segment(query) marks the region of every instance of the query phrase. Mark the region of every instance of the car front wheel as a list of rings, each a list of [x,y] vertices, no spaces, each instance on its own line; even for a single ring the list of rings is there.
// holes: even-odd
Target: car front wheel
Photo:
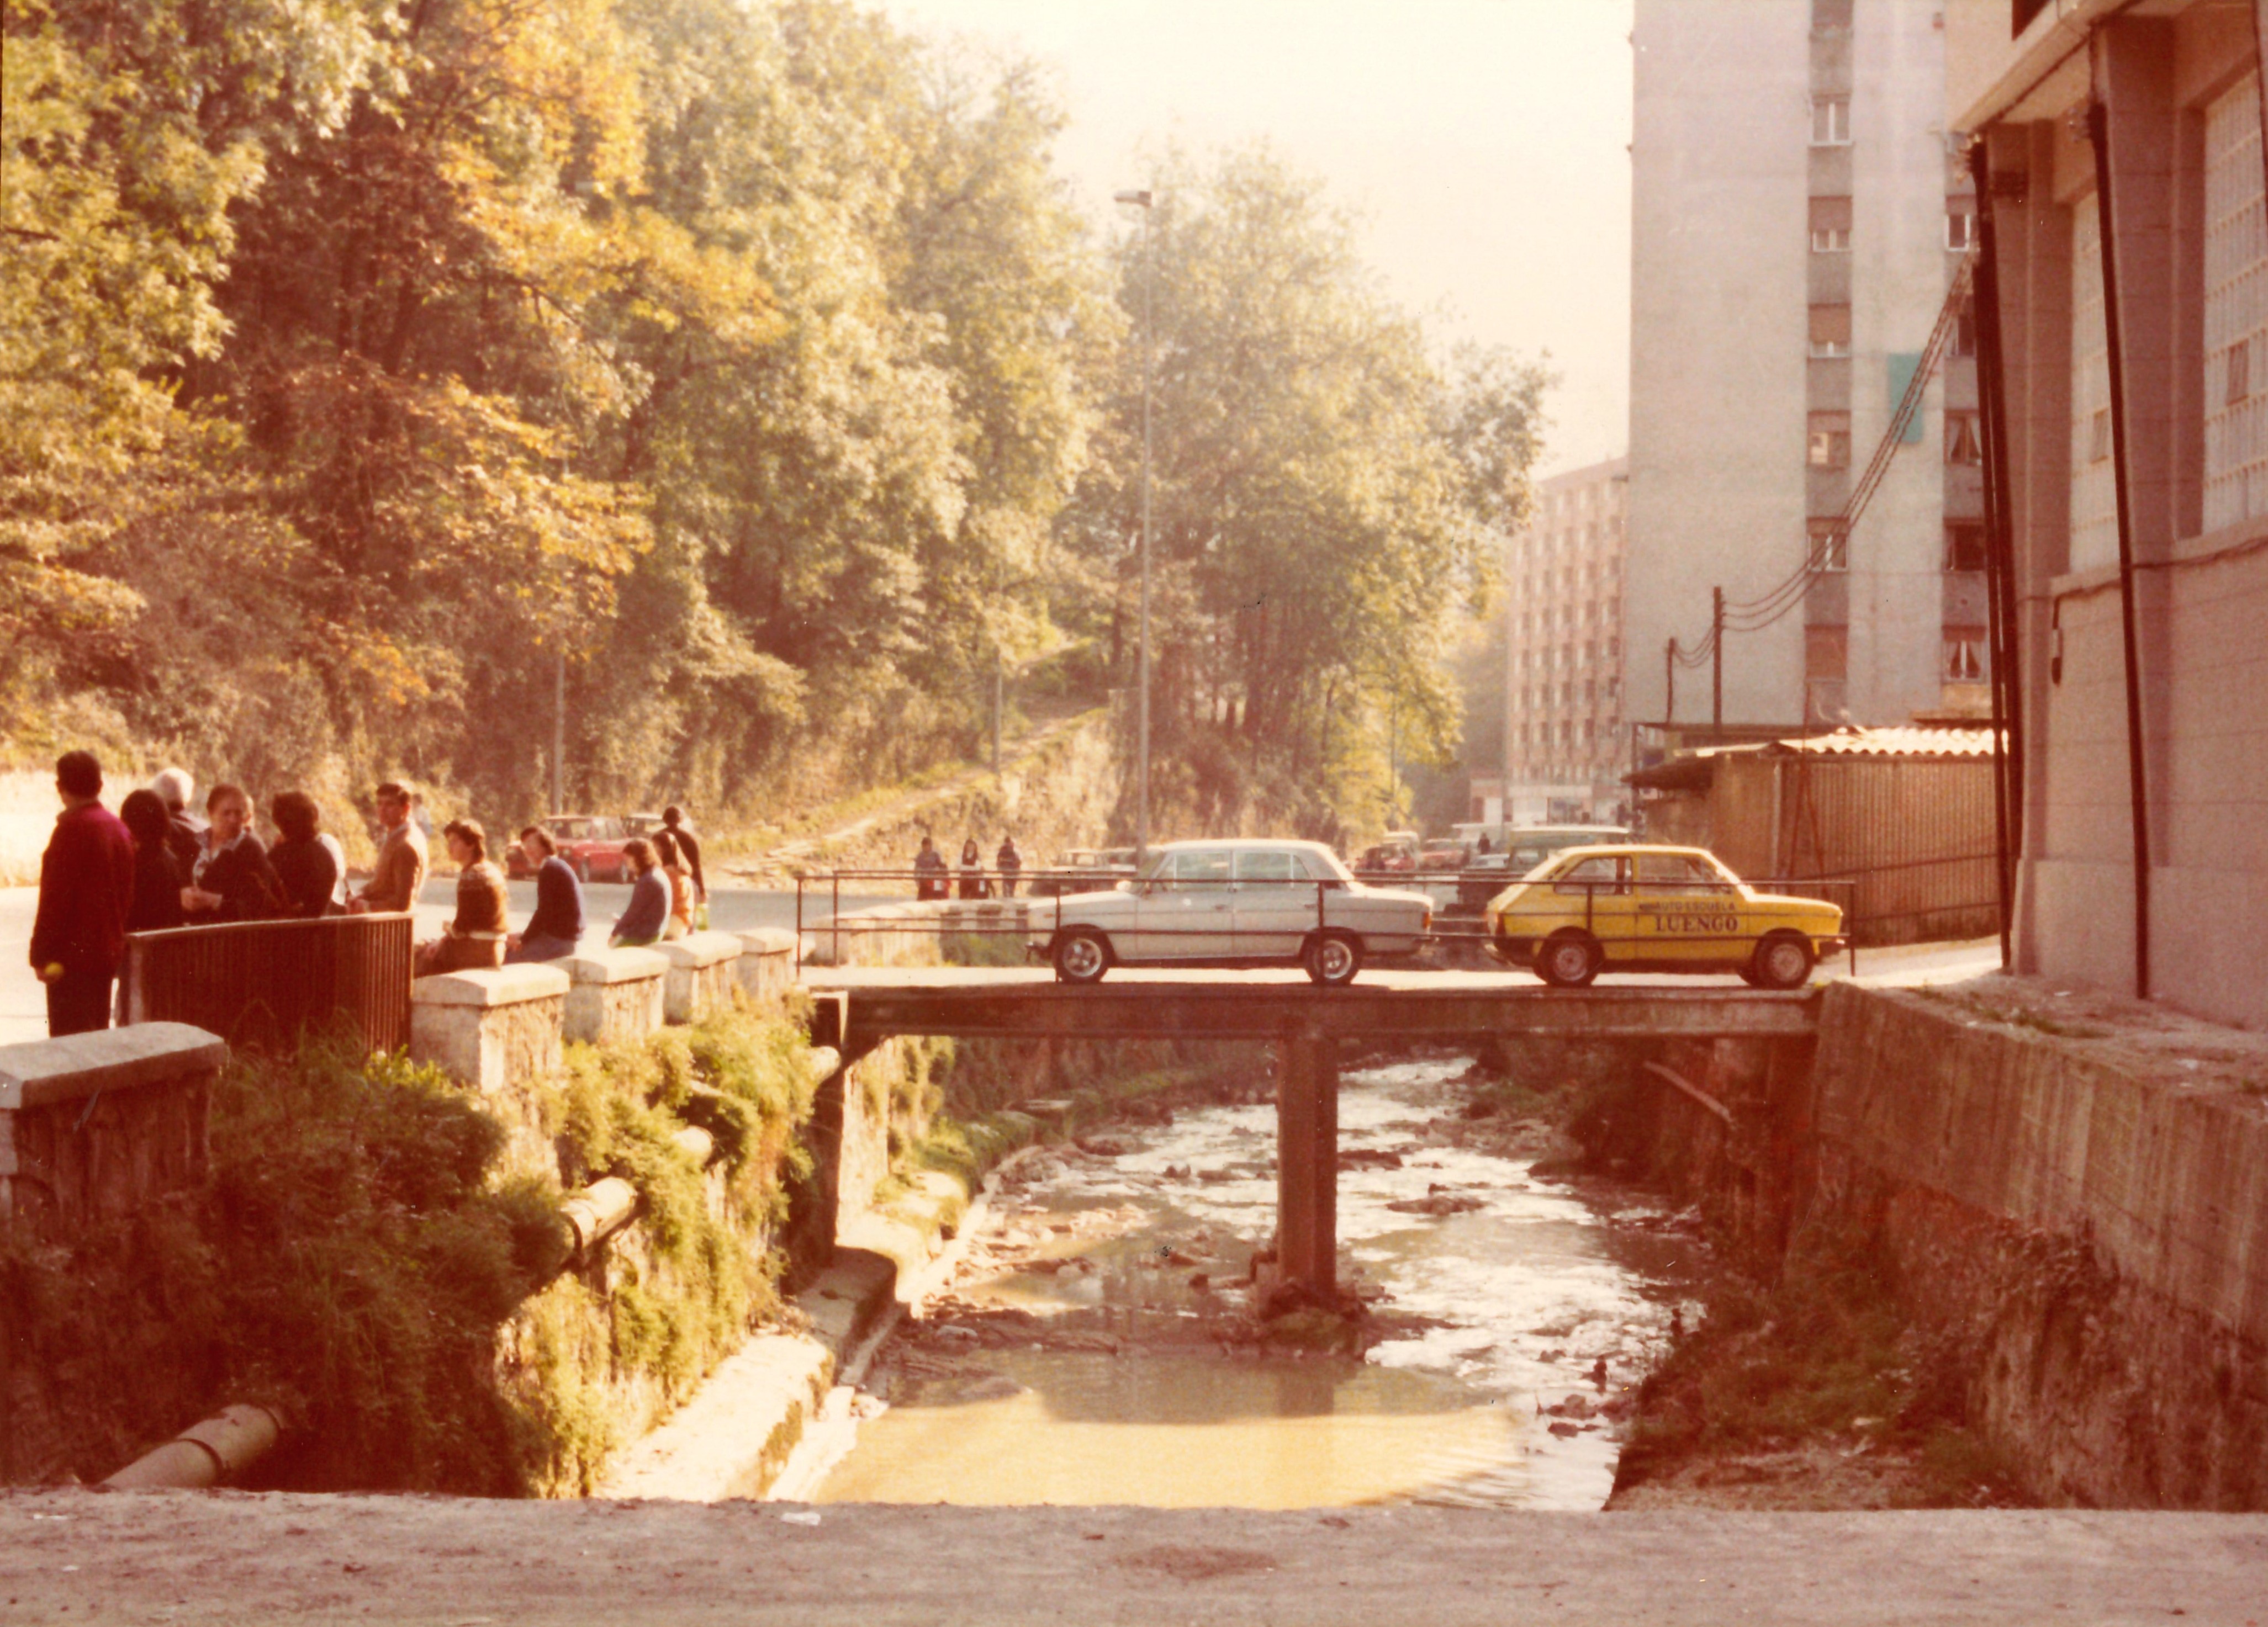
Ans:
[[[1337,987],[1351,983],[1360,970],[1363,957],[1360,942],[1351,937],[1331,932],[1315,939],[1307,945],[1301,959],[1311,981],[1323,987]]]
[[[1557,988],[1579,988],[1587,986],[1598,975],[1601,955],[1598,945],[1585,933],[1565,932],[1547,940],[1536,958],[1536,971],[1546,983]]]
[[[1100,982],[1111,966],[1112,957],[1108,940],[1100,933],[1080,928],[1058,936],[1053,947],[1052,961],[1059,982],[1085,984]]]
[[[1767,937],[1757,947],[1752,962],[1755,982],[1761,987],[1777,990],[1799,989],[1808,982],[1816,961],[1808,940],[1798,935],[1785,933]]]

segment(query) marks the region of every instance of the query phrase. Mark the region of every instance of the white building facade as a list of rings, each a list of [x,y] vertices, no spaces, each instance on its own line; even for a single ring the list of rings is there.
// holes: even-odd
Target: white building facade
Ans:
[[[1636,722],[1783,727],[1902,724],[1915,715],[1981,705],[1986,650],[1972,323],[1948,316],[1940,354],[1890,462],[1853,526],[1852,494],[1928,350],[1974,232],[1971,185],[1945,129],[1945,34],[1938,0],[1638,0],[1636,15],[1631,419],[1624,678],[1626,715]],[[1713,634],[1712,595],[1720,589],[1729,607],[1720,648]]]

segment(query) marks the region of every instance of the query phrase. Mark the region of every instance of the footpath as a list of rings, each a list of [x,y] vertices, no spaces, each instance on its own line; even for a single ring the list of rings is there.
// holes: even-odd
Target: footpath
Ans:
[[[1528,1622],[1620,1627],[1731,1623],[1845,1627],[1924,1623],[2134,1623],[2268,1627],[2268,1517],[2030,1511],[1998,1513],[1550,1514],[1416,1507],[1302,1512],[593,1502],[553,1504],[417,1497],[58,1491],[0,1493],[0,1600],[11,1623],[577,1623],[895,1627],[901,1623],[1149,1623],[1491,1627]]]

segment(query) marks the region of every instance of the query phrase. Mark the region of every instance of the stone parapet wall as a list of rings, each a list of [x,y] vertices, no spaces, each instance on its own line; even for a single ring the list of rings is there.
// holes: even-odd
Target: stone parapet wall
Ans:
[[[203,1180],[208,1160],[207,1130],[210,1085],[228,1059],[228,1047],[214,1035],[184,1024],[158,1023],[0,1048],[0,1223],[50,1240],[65,1239],[94,1223],[129,1215]]]
[[[669,964],[666,980],[665,1013],[669,1023],[688,1024],[728,1007],[739,979],[736,965],[744,947],[738,934],[708,931],[653,946]]]
[[[666,1021],[666,982],[670,965],[666,958],[650,948],[608,948],[585,951],[564,960],[549,963],[565,971],[571,981],[563,1008],[564,1038],[585,1043],[604,1044],[637,1038],[659,1029]]]
[[[572,984],[568,972],[556,965],[524,964],[457,972],[418,979],[412,984],[411,1054],[416,1060],[431,1063],[488,1096],[499,1097],[519,1084],[557,1072],[562,1065],[566,1002]]]
[[[742,947],[735,967],[739,986],[751,998],[762,1005],[782,1001],[797,981],[798,941],[796,933],[784,929],[754,929],[735,933]]]

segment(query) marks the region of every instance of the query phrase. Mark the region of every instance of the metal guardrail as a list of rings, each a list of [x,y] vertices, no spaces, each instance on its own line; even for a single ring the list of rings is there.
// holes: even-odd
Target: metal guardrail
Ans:
[[[1659,931],[1602,931],[1600,901],[1649,895],[1662,902],[1685,900],[1705,904],[1737,893],[1740,886],[1794,897],[1840,893],[1820,901],[1839,903],[1845,912],[1845,948],[1851,971],[1856,972],[1858,944],[1848,936],[1850,897],[1859,883],[1856,878],[1744,878],[1742,882],[1545,881],[1557,894],[1582,894],[1586,930],[1603,949],[1628,943],[1664,949],[1754,942],[1754,934],[1700,929],[1666,935]],[[930,935],[941,930],[966,937],[1005,936],[1026,938],[1061,931],[1064,902],[1082,894],[1057,893],[1018,900],[1011,896],[930,899],[946,903],[1020,905],[1016,923],[990,922],[958,915],[947,924],[933,919],[859,919],[854,933],[877,935]],[[805,932],[806,888],[823,886],[836,907],[826,918],[832,931],[842,932],[839,901],[845,880],[862,891],[878,884],[934,882],[938,873],[902,869],[846,869],[797,877],[796,933],[799,971]],[[1171,892],[1312,889],[1314,897],[1314,930],[1350,924],[1329,917],[1328,897],[1346,889],[1339,880],[1200,880],[1173,879],[1134,885]],[[1486,946],[1489,935],[1479,917],[1469,927],[1450,917],[1421,936],[1421,944]],[[1454,872],[1353,872],[1358,882],[1406,891],[1421,891],[1424,879],[1455,880]],[[1238,926],[1182,921],[1167,929],[1178,938],[1235,938]],[[1018,879],[1084,877],[1090,884],[1096,880],[1092,872],[1026,871]],[[998,872],[959,871],[953,875],[954,882],[998,880]],[[1521,883],[1522,878],[1505,877],[1494,891]],[[1084,888],[1088,892],[1112,891],[1115,882]],[[1300,929],[1274,924],[1274,933]]]
[[[126,1021],[182,1021],[221,1036],[232,1046],[279,1055],[294,1049],[304,1034],[346,1026],[369,1050],[392,1050],[409,1043],[414,917],[407,913],[378,913],[313,919],[223,924],[130,934],[128,939]]]

